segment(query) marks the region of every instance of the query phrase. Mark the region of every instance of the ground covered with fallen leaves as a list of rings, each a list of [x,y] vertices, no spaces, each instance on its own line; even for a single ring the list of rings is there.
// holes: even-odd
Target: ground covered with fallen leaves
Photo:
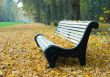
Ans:
[[[41,49],[40,48],[36,46],[36,44],[34,40],[34,36],[39,33],[41,33],[45,35],[50,39],[54,39],[56,40],[51,40],[62,46],[67,47],[71,47],[71,43],[67,42],[67,44],[64,44],[65,42],[61,40],[56,41],[57,38],[53,36],[54,30],[55,32],[55,27],[53,26],[46,26],[42,24],[24,24],[26,25],[21,25],[10,27],[4,28],[0,28],[0,77],[110,77],[110,36],[108,35],[101,35],[101,33],[99,37],[99,33],[96,35],[91,34],[88,44],[87,51],[87,62],[86,60],[87,65],[82,67],[82,66],[79,65],[79,62],[77,58],[63,58],[63,57],[58,60],[55,68],[54,69],[48,68],[48,64]]]

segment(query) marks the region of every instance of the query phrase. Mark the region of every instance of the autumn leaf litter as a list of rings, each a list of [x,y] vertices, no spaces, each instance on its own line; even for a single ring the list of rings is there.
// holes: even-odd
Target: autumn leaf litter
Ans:
[[[72,58],[74,57],[68,58],[66,58],[60,57],[58,61],[57,62],[56,66],[54,69],[48,68],[48,64],[42,51],[38,46],[37,48],[34,38],[37,33],[40,33],[46,35],[47,38],[53,41],[63,47],[71,48],[73,44],[68,41],[61,39],[59,40],[60,37],[55,35],[54,36],[55,27],[53,26],[46,26],[42,24],[24,24],[26,25],[22,25],[5,28],[0,28],[0,77],[110,77],[110,36],[104,35],[103,36],[91,35],[88,43],[87,52],[87,62],[86,60],[87,65],[82,67],[79,64],[79,62],[77,58]]]

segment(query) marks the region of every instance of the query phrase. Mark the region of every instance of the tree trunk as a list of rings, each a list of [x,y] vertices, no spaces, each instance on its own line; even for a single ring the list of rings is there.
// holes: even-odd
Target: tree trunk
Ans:
[[[72,12],[71,19],[74,20],[80,20],[80,0],[71,0],[72,8]]]

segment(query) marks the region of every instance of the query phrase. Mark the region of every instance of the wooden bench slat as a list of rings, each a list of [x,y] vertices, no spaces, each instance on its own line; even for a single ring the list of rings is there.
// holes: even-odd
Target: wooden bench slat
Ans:
[[[78,38],[82,38],[82,37],[84,33],[77,34],[74,32],[69,30],[59,29],[61,30],[57,30],[57,32],[62,32],[66,34],[74,36]]]
[[[44,51],[46,47],[43,43],[42,40],[41,41],[38,37],[37,39],[38,43],[42,49]]]
[[[90,25],[88,24],[92,21],[60,21],[59,24],[61,24],[65,23],[69,24],[72,23],[70,24],[82,25]]]
[[[42,40],[46,47],[52,44],[53,43],[48,42],[43,36],[39,36],[40,39]]]
[[[75,44],[72,44],[76,46],[79,42],[75,40],[73,40],[69,38],[66,39],[74,43]],[[63,36],[65,35],[61,34],[58,36],[65,37]],[[58,32],[58,34],[59,34],[59,33]]]
[[[72,41],[74,44],[78,44],[80,40],[80,39],[75,40],[77,39],[73,37],[74,38],[70,38],[70,36],[66,35],[65,34],[60,32],[55,32],[58,34],[62,37],[67,39],[71,41],[70,39],[72,39]],[[74,41],[73,42],[73,40],[74,40]]]
[[[70,33],[77,34],[75,35],[83,36],[84,33],[82,32],[74,31],[76,30],[73,31],[65,29],[59,29],[55,31],[57,32],[61,30],[62,31],[66,31]]]
[[[74,47],[78,45],[79,42],[78,42],[75,40],[69,38],[68,40],[69,40],[74,43]]]
[[[70,39],[73,39],[75,44],[78,44],[80,40],[81,39],[78,39],[74,37]],[[64,37],[68,39],[72,36],[68,36],[60,32],[61,33],[57,33],[64,36],[66,36]],[[73,41],[72,40],[72,42],[73,42]]]
[[[74,30],[80,32],[84,32],[86,30],[84,29],[75,28],[65,27],[60,26],[56,29],[62,29],[60,28],[69,30],[74,31]]]
[[[63,34],[66,38],[70,38],[76,40],[76,41],[80,41],[81,39],[73,36],[69,36],[61,32],[60,34]]]
[[[72,33],[70,33],[69,36],[71,36],[82,39],[83,36],[81,34],[80,36],[76,34]]]
[[[45,46],[47,47],[47,45],[43,39],[39,36],[40,37],[38,37],[40,41],[41,39],[41,41],[44,45]]]
[[[45,42],[49,45],[56,45],[54,43],[45,38],[46,37],[41,36],[42,39],[46,41]]]
[[[59,33],[63,34],[64,36],[69,37],[74,37],[72,38],[80,41],[81,40],[83,36],[78,36],[74,34],[71,34],[73,36],[69,36],[71,35],[69,33],[65,32],[63,32],[59,31]]]
[[[85,25],[81,25],[71,24],[59,24],[59,26],[62,26],[74,28],[84,28],[84,30],[87,26],[88,25],[83,26]]]

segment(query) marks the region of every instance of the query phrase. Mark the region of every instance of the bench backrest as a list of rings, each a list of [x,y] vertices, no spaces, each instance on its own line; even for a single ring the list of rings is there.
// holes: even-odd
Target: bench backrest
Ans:
[[[98,28],[98,23],[97,22],[87,21],[68,21],[62,20],[64,21],[60,21],[56,30],[56,33],[68,39],[74,43],[76,45],[77,45],[82,41],[84,41],[81,39],[87,39],[88,42],[88,38],[90,34],[92,28]]]

